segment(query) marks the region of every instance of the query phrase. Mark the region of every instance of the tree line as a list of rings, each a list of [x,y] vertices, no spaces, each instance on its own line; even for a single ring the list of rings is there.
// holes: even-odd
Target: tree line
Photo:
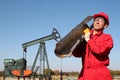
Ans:
[[[64,72],[60,73],[62,72],[58,70],[50,70],[51,74],[54,75],[60,75],[60,74],[64,75],[69,76],[79,75],[79,72],[72,71],[70,72]],[[110,69],[111,76],[112,75],[119,75],[120,77],[120,70],[112,70]],[[47,68],[45,72],[46,74],[47,72]]]
[[[111,75],[119,75],[120,77],[120,70],[110,70]]]
[[[74,76],[77,75],[75,76],[79,75],[79,72],[72,71],[70,72],[62,72],[58,70],[53,70],[49,69],[51,70],[45,69],[44,72],[46,74],[48,74],[50,70],[51,75],[61,75],[70,76]],[[111,75],[120,75],[120,70],[110,70]],[[4,71],[0,71],[0,76],[3,76],[4,75]]]

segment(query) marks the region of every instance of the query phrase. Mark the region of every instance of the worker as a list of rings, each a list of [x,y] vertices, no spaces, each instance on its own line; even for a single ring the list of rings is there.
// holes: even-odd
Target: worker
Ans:
[[[109,18],[107,14],[103,12],[99,12],[101,13],[94,14],[93,17],[94,21],[93,19],[93,29],[89,31],[90,30],[86,29],[84,31],[84,40],[81,44],[80,42],[73,51],[73,53],[72,51],[73,56],[80,58],[81,56],[82,63],[82,67],[81,72],[78,78],[78,80],[112,80],[112,77],[108,68],[107,67],[109,64],[109,56],[110,52],[113,47],[113,40],[110,34],[103,33],[104,29],[108,28],[109,24]]]

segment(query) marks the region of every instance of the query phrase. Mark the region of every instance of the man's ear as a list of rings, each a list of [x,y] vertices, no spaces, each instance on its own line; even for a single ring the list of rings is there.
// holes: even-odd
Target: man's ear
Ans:
[[[105,24],[104,29],[108,27],[108,24]]]

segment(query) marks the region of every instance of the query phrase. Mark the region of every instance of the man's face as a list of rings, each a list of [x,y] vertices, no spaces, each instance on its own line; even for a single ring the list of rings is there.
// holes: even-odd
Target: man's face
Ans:
[[[96,17],[94,21],[94,29],[97,30],[103,30],[105,25],[105,21],[104,18],[100,17]]]

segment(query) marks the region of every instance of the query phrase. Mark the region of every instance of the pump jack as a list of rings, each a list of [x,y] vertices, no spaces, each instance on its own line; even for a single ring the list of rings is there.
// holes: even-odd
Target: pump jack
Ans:
[[[30,70],[34,71],[34,70],[36,63],[37,60],[39,55],[40,55],[40,66],[39,70],[40,68],[40,73],[39,77],[41,78],[42,76],[42,78],[48,76],[48,79],[51,80],[50,78],[51,76],[49,64],[48,59],[46,48],[45,43],[45,41],[52,40],[53,39],[57,41],[58,42],[61,38],[59,33],[54,27],[53,30],[52,34],[38,39],[32,41],[22,44],[22,45],[24,52],[28,51],[26,50],[28,46],[29,47],[36,44],[40,44],[38,50],[37,54],[34,61],[33,66],[32,64],[32,69]],[[44,74],[45,66],[45,59],[46,61],[48,71],[49,69],[48,75],[46,75]],[[25,54],[24,55],[25,57]]]
[[[4,62],[5,66],[4,73],[5,71],[4,76],[3,80],[4,79],[5,80],[5,77],[8,76],[17,76],[18,78],[18,80],[19,80],[20,77],[23,77],[24,79],[25,80],[25,77],[31,77],[29,78],[33,77],[35,78],[34,74],[33,76],[35,68],[37,59],[38,59],[38,56],[40,56],[40,65],[39,67],[40,71],[39,75],[35,76],[39,78],[39,80],[45,80],[43,79],[47,80],[51,80],[51,76],[49,64],[48,59],[46,48],[45,43],[46,41],[51,40],[53,39],[57,41],[57,42],[61,40],[61,38],[59,33],[54,27],[53,30],[52,34],[38,39],[24,43],[22,44],[23,50],[23,58],[21,59],[16,60],[16,61],[13,59],[5,59]],[[32,69],[31,70],[27,70],[26,67],[27,59],[26,61],[26,56],[27,48],[36,44],[40,44],[38,50],[37,54],[34,60],[34,62],[32,66]],[[45,62],[46,60],[47,68],[49,71],[47,76],[44,72],[45,68]]]

